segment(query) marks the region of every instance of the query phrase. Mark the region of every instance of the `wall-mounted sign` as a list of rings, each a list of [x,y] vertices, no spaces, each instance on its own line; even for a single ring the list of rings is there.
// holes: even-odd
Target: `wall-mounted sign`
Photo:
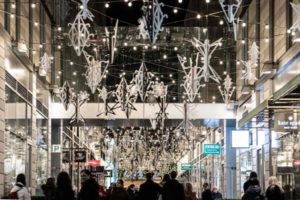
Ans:
[[[287,112],[283,113],[275,113],[274,116],[274,130],[277,131],[282,131],[295,130],[300,129],[300,121],[297,115],[296,115],[292,112]]]
[[[91,172],[95,174],[97,174],[104,173],[105,169],[104,171],[104,166],[94,166],[96,167],[91,167]]]
[[[61,145],[59,144],[53,144],[52,147],[52,153],[61,153]]]
[[[100,160],[88,160],[86,166],[97,167],[95,166],[100,166]]]
[[[220,144],[204,144],[204,154],[209,155],[220,155],[221,151],[221,149]]]
[[[74,162],[86,162],[86,151],[84,150],[78,150],[74,151]]]
[[[112,170],[104,170],[104,177],[112,177]]]
[[[193,167],[192,164],[187,163],[183,163],[182,165],[181,163],[181,170],[185,170],[188,171],[192,170]]]
[[[300,160],[294,160],[294,166],[300,166]]]
[[[62,154],[62,162],[65,163],[70,163],[70,152],[68,151],[63,151]]]
[[[249,131],[245,130],[232,130],[231,135],[231,140],[233,149],[234,148],[248,148],[250,145],[250,136]]]

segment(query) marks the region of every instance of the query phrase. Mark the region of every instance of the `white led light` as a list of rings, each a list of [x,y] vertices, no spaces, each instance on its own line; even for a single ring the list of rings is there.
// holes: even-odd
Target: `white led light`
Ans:
[[[11,7],[13,8],[17,8],[16,7],[15,3],[12,3]]]
[[[157,49],[157,46],[155,45],[154,44],[153,49]]]
[[[77,74],[76,70],[74,73],[73,71],[73,75],[76,76]]]
[[[124,46],[128,46],[128,43],[126,42],[125,41]]]
[[[59,26],[57,30],[60,31],[63,29],[60,27]]]
[[[210,3],[210,0],[206,0],[206,3]]]
[[[34,25],[37,26],[38,26],[39,23],[38,22],[34,22]]]
[[[174,8],[173,11],[175,14],[179,12],[178,11],[177,8]]]
[[[244,21],[242,24],[242,27],[246,27],[246,23]]]
[[[109,4],[107,3],[105,3],[105,7],[108,8],[109,8]]]
[[[173,75],[174,74],[169,74],[169,78],[170,76],[172,79]]]
[[[240,41],[243,43],[241,44],[245,44],[245,40]]]
[[[136,45],[135,47],[134,45],[133,50],[136,51],[137,49]]]
[[[31,5],[32,8],[35,8],[36,6],[35,2],[34,4],[33,2]]]
[[[71,83],[74,85],[77,83],[74,81]]]
[[[178,3],[182,3],[183,1],[182,0],[178,0]]]
[[[201,17],[201,15],[199,14],[197,14],[197,19],[200,19]]]
[[[128,5],[130,8],[132,6],[132,2],[129,2]]]
[[[167,59],[167,55],[165,53],[163,56],[164,59]]]
[[[220,20],[219,24],[222,25],[224,24],[224,21],[222,20]]]
[[[178,49],[178,47],[174,47],[174,51],[177,51]]]
[[[172,84],[175,84],[177,82],[174,80],[172,80]]]
[[[265,29],[269,29],[269,25],[265,25]]]
[[[74,65],[74,64],[71,60],[70,65]]]

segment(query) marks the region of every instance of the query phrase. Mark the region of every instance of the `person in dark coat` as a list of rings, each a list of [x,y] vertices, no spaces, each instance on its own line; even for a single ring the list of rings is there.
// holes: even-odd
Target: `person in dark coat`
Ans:
[[[245,182],[243,186],[244,192],[245,193],[249,186],[252,185],[259,185],[259,182],[257,178],[257,173],[253,171],[250,173],[250,175],[249,179]]]
[[[129,200],[131,199],[129,195],[125,189],[124,188],[124,183],[122,179],[119,179],[117,182],[116,187],[113,187],[111,191],[111,196],[110,194],[109,200]]]
[[[81,183],[81,188],[78,195],[78,200],[99,200],[99,186],[95,179],[93,178],[92,178],[90,170],[84,169],[80,171]]]
[[[203,191],[201,195],[202,196],[202,200],[213,200],[212,195],[212,193],[209,187],[208,183],[204,183],[203,186]]]
[[[185,200],[185,195],[183,185],[179,183],[176,179],[177,175],[177,172],[173,171],[170,174],[171,178],[172,179],[168,182],[164,184],[162,194],[163,200]]]
[[[127,192],[131,198],[134,196],[135,192],[135,186],[136,185],[132,184],[128,187]]]
[[[277,178],[274,176],[270,177],[269,178],[269,185],[266,191],[266,193],[265,193],[268,200],[283,200],[285,199],[283,190],[278,184]]]
[[[155,183],[152,179],[153,174],[151,173],[147,173],[146,176],[146,180],[142,185],[141,183],[139,194],[139,198],[143,200],[157,200],[159,195],[161,192],[161,186],[160,188],[159,184]]]
[[[54,200],[55,194],[55,178],[51,178],[53,177],[49,178],[48,178],[45,185],[44,183],[41,187],[45,196],[45,200]]]
[[[68,174],[69,173],[64,172],[60,172],[57,177],[57,180],[55,194],[55,200],[75,200],[74,193],[73,189],[72,188],[71,180]]]

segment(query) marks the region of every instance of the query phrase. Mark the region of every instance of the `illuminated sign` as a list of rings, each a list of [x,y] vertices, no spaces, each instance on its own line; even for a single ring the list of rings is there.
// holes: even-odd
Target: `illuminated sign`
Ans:
[[[232,147],[235,148],[248,148],[250,144],[250,136],[249,131],[245,130],[233,130],[231,133],[231,137]]]
[[[221,149],[220,144],[204,144],[204,154],[209,155],[220,155],[221,151]]]
[[[192,168],[192,164],[186,163],[182,164],[181,165],[181,170],[185,170],[189,171],[192,170],[193,166]]]

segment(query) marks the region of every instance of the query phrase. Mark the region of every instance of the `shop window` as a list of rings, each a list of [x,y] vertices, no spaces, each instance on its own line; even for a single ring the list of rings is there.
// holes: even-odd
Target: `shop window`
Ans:
[[[41,188],[40,186],[45,183],[46,183],[46,180],[48,177],[48,134],[49,136],[48,129],[48,119],[41,114],[37,112],[37,118],[36,122],[37,134],[36,142],[37,146],[37,171],[36,175],[37,187],[36,194],[41,195],[42,193]]]

